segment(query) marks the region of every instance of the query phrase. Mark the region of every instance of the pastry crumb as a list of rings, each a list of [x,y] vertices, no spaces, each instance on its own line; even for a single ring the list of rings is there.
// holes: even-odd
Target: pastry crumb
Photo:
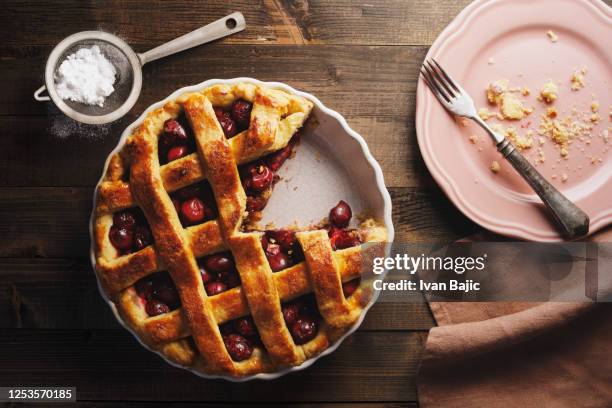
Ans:
[[[514,120],[519,120],[525,117],[525,115],[532,113],[532,109],[526,108],[518,98],[514,95],[510,93],[505,93],[502,98],[501,103],[501,111],[502,115],[505,119]]]
[[[492,161],[490,166],[490,170],[494,173],[497,174],[501,169],[501,168],[500,164],[496,161]]]
[[[478,142],[478,136],[474,134],[470,136],[469,139],[472,144],[477,144]]]
[[[563,175],[562,173],[561,180],[562,182],[566,182],[568,179],[569,178],[567,174],[565,172]]]
[[[593,113],[597,113],[599,110],[599,106],[600,106],[598,101],[592,101],[591,106],[591,110]]]
[[[495,62],[493,57],[490,57],[488,60],[488,65],[493,65]]]
[[[496,116],[496,113],[489,110],[490,109],[485,108],[481,108],[478,110],[478,114],[481,119],[485,121],[489,120],[492,117]]]
[[[514,127],[509,127],[504,132],[507,138],[511,140],[517,149],[523,150],[530,149],[533,145],[533,139],[532,135],[529,131],[524,135],[519,135]]]
[[[577,91],[584,87],[584,76],[583,76],[586,71],[585,67],[584,69],[579,72],[574,72],[570,78],[571,86],[572,91]]]
[[[569,153],[568,149],[565,146],[561,148],[560,152],[561,156],[565,158],[568,157]]]
[[[558,97],[558,88],[552,80],[545,83],[540,91],[540,95],[538,99],[547,103],[553,103]]]
[[[543,150],[540,149],[538,152],[538,160],[540,163],[544,163],[546,160],[545,154]]]
[[[489,84],[486,91],[487,99],[489,103],[493,104],[500,105],[502,100],[503,95],[508,91],[508,87],[509,81],[505,79],[501,80],[498,80]]]
[[[549,107],[546,112],[546,116],[553,119],[557,117],[558,113],[556,108],[554,107]]]
[[[546,34],[549,38],[551,42],[556,43],[558,40],[558,35],[553,31],[552,30],[548,30]]]

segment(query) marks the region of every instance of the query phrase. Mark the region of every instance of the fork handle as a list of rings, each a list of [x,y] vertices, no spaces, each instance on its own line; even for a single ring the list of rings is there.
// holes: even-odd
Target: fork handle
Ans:
[[[587,234],[589,230],[589,216],[553,186],[537,171],[513,145],[506,137],[502,141],[497,144],[497,149],[511,164],[536,192],[550,212],[561,229],[564,236],[569,239],[573,239]]]

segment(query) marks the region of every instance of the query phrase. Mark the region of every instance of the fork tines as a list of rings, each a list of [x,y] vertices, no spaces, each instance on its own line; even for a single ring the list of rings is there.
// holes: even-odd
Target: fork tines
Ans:
[[[438,63],[433,58],[429,61],[425,61],[422,66],[421,73],[427,85],[438,98],[442,98],[447,102],[449,102],[461,93],[460,89],[456,84]]]

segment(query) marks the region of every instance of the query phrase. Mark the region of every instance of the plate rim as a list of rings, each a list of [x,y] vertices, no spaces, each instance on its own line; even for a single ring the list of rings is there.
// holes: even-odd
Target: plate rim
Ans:
[[[427,94],[419,75],[417,82],[415,117],[415,127],[418,146],[424,161],[433,178],[452,202],[463,214],[482,227],[495,233],[513,238],[542,242],[560,242],[565,240],[556,230],[551,229],[546,231],[533,229],[529,225],[516,222],[505,222],[487,213],[483,213],[472,208],[471,201],[462,194],[459,187],[429,154],[427,147],[427,127],[429,112],[425,107],[424,98]],[[502,3],[511,3],[507,0],[475,0],[461,11],[442,31],[432,44],[424,58],[426,60],[432,57],[448,42],[469,28],[470,24],[479,14],[483,9]],[[604,19],[612,23],[612,8],[608,7],[602,0],[580,0],[575,3],[585,7],[589,7]],[[589,236],[612,222],[612,207],[607,211],[601,211],[590,218]]]
[[[363,309],[359,318],[350,329],[330,346],[318,355],[305,361],[298,366],[290,367],[274,373],[260,373],[243,377],[233,377],[224,375],[201,373],[190,367],[179,364],[170,360],[162,353],[151,348],[141,340],[140,336],[126,323],[119,313],[115,304],[106,294],[95,271],[96,263],[93,225],[95,221],[95,205],[100,184],[102,183],[111,159],[123,146],[134,128],[142,124],[147,114],[185,93],[196,92],[216,84],[229,84],[241,82],[246,82],[284,90],[303,97],[313,102],[319,110],[338,121],[345,132],[352,138],[357,141],[368,164],[374,172],[376,186],[383,200],[383,223],[387,230],[388,242],[394,242],[394,228],[392,218],[392,201],[384,181],[384,177],[381,167],[373,156],[364,138],[350,127],[344,117],[338,112],[327,107],[316,97],[309,93],[297,90],[283,82],[263,81],[248,77],[236,77],[238,78],[220,79],[214,78],[192,85],[179,88],[165,98],[150,105],[130,124],[123,131],[116,145],[108,155],[100,178],[95,187],[93,195],[93,204],[89,222],[90,250],[90,260],[98,287],[98,291],[110,308],[116,319],[137,341],[145,349],[158,355],[167,363],[174,367],[186,370],[202,378],[209,379],[222,379],[232,382],[244,382],[256,379],[261,380],[273,380],[292,372],[300,371],[309,367],[321,358],[332,353],[351,335],[360,327],[367,313],[377,300],[379,292],[375,291],[372,299]],[[386,244],[386,253],[389,253],[391,246]]]

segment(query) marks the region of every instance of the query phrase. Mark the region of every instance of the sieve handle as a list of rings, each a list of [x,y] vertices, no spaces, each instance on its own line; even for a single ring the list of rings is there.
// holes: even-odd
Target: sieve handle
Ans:
[[[141,54],[137,54],[142,65],[147,63],[190,48],[221,38],[236,33],[245,29],[246,25],[244,16],[239,12],[235,12],[231,14],[193,31]]]
[[[41,94],[46,91],[46,86],[44,85],[39,88],[39,89],[35,91],[34,95],[34,99],[40,102],[47,101],[51,100],[49,96],[42,96]]]

